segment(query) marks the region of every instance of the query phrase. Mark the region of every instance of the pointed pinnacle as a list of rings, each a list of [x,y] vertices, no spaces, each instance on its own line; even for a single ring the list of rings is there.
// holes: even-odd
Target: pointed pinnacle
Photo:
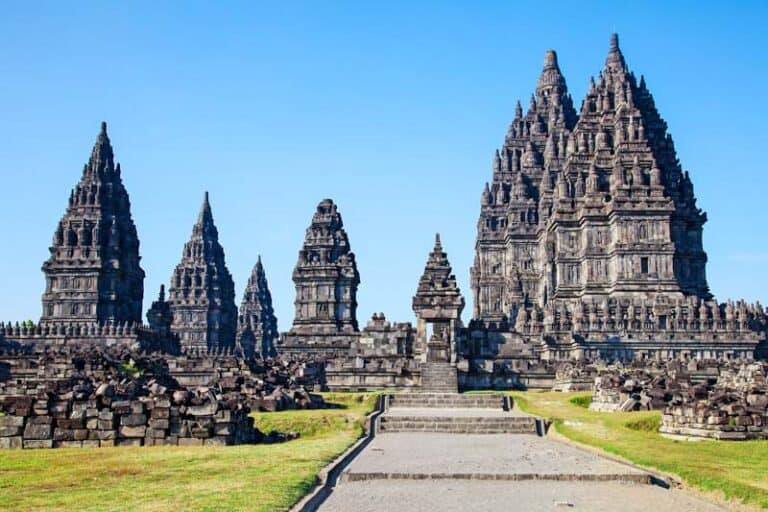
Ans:
[[[435,238],[435,251],[442,250],[440,235],[439,233],[436,233]]]
[[[559,70],[556,52],[552,49],[548,49],[545,53],[544,66],[543,70],[552,69],[557,69]]]
[[[198,224],[203,224],[208,221],[212,220],[212,216],[210,204],[208,191],[205,191],[204,196],[203,203],[202,203],[198,218]]]
[[[100,134],[106,135],[107,133],[107,123],[104,121],[101,122]]]
[[[609,51],[608,55],[606,59],[606,67],[610,67],[614,66],[618,68],[625,69],[626,65],[623,55],[619,47],[618,35],[615,33],[611,34]]]
[[[618,34],[616,33],[612,33],[610,37],[610,51],[618,51],[619,49],[619,43]]]

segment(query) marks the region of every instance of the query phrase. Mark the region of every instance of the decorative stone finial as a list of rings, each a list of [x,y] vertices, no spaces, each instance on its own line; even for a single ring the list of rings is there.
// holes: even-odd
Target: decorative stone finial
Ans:
[[[616,33],[612,33],[610,37],[610,51],[618,51],[619,49],[619,41],[618,34]]]
[[[556,52],[552,49],[548,49],[545,53],[544,68],[545,70],[550,69],[558,69],[558,65],[557,56]]]
[[[209,192],[205,190],[203,202],[201,206],[198,218],[198,224],[202,225],[208,222],[212,221],[212,215],[211,208],[209,200]]]
[[[610,71],[626,71],[626,64],[622,53],[619,47],[618,36],[616,33],[612,33],[610,40],[609,52],[606,61],[606,68]]]

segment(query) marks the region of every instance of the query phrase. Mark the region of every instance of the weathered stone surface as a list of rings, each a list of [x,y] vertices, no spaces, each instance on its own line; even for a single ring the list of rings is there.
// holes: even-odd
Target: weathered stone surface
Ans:
[[[13,370],[0,380],[0,432],[3,447],[26,446],[43,447],[177,445],[180,437],[203,440],[214,439],[207,444],[238,444],[259,442],[265,437],[254,426],[253,418],[249,417],[251,407],[264,397],[269,397],[276,409],[322,407],[322,399],[308,394],[301,384],[305,378],[314,383],[315,376],[301,364],[277,360],[242,359],[234,356],[192,355],[163,356],[140,354],[125,348],[74,347],[46,348],[40,353],[5,354],[0,345],[0,365],[12,363]],[[193,380],[190,386],[184,386],[171,375]],[[198,379],[207,374],[205,385]],[[49,440],[54,443],[34,443]]]
[[[22,436],[14,436],[12,437],[0,437],[0,449],[22,449]]]
[[[146,427],[143,425],[139,426],[121,426],[119,429],[119,436],[129,438],[137,438],[144,437],[146,433]]]
[[[743,364],[739,367],[725,366],[716,380],[689,387],[682,387],[675,392],[664,411],[660,431],[666,435],[698,438],[698,437],[727,440],[768,439],[768,364],[764,363]]]
[[[52,433],[52,428],[50,424],[36,424],[31,422],[24,428],[24,439],[35,440],[40,440],[51,439]]]

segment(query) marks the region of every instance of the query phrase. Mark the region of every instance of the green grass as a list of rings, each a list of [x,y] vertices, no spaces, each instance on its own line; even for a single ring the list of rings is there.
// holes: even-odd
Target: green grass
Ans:
[[[587,395],[582,395],[576,396],[570,399],[569,402],[574,405],[580,407],[584,408],[588,408],[592,402],[592,398],[591,394]]]
[[[728,499],[768,509],[768,441],[754,441],[734,442],[705,440],[697,442],[671,440],[660,435],[657,431],[661,421],[661,413],[657,411],[622,413],[605,413],[590,411],[582,406],[582,400],[587,398],[590,393],[559,393],[513,392],[512,396],[521,409],[535,415],[552,419],[557,432],[577,442],[596,447],[629,460],[639,465],[675,475],[691,487],[708,492],[719,493]]]
[[[362,434],[364,417],[375,406],[375,395],[371,394],[324,394],[327,401],[341,404],[344,408],[307,411],[289,411],[274,413],[254,413],[259,430],[299,431],[300,439],[283,444],[227,447],[161,447],[0,451],[0,510],[141,510],[151,511],[184,510],[248,510],[263,511],[286,510],[312,487],[320,469],[340,454]]]

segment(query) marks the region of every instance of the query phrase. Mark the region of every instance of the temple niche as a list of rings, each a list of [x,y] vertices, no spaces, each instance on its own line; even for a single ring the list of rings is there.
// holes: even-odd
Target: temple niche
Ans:
[[[281,353],[294,353],[331,355],[348,352],[350,345],[360,337],[357,319],[357,289],[360,279],[355,260],[338,208],[331,199],[325,199],[318,204],[310,225],[306,231],[304,243],[299,253],[298,260],[293,273],[293,280],[296,288],[295,315],[291,330],[282,335],[279,349]]]
[[[207,351],[212,350],[233,350],[235,346],[237,315],[233,279],[226,265],[224,251],[218,240],[218,232],[213,219],[208,193],[206,191],[197,220],[193,227],[191,238],[184,246],[181,260],[173,272],[169,294],[170,309],[172,320],[170,329],[178,338],[183,350]]]
[[[88,163],[84,166],[81,179],[70,194],[67,210],[57,226],[50,249],[50,258],[41,266],[47,283],[42,299],[41,325],[59,329],[76,325],[81,329],[84,325],[125,324],[141,325],[144,272],[140,265],[139,242],[136,228],[131,215],[129,197],[122,181],[120,164],[115,164],[113,149],[107,133],[106,122],[102,124]]]

